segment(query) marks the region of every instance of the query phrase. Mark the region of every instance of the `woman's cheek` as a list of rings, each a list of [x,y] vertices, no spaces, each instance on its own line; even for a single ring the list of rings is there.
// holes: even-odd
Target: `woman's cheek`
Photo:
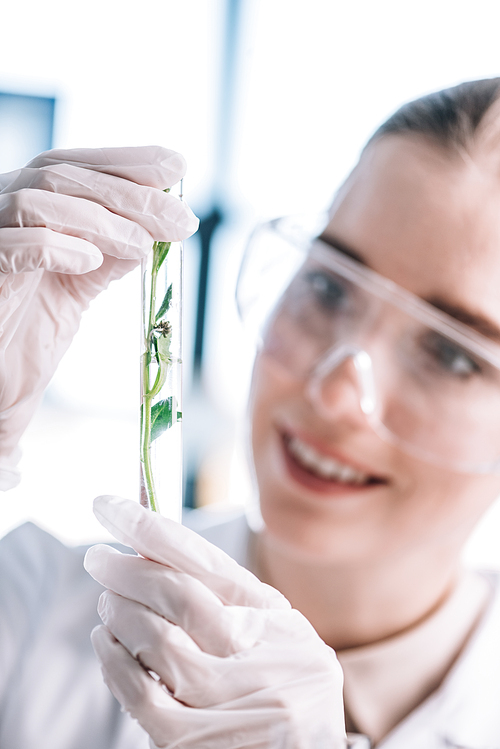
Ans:
[[[262,354],[257,357],[254,367],[250,395],[250,411],[252,427],[252,443],[255,457],[260,449],[265,449],[264,447],[272,437],[277,414],[288,410],[291,404],[301,398],[302,389],[300,384],[288,377],[282,370]]]

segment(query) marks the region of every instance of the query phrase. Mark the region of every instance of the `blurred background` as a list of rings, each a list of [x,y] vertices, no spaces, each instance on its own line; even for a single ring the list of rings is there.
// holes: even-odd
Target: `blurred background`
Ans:
[[[79,2],[20,0],[2,7],[3,40],[0,49],[0,172],[13,170],[44,149],[158,144],[183,152],[189,165],[183,194],[201,219],[200,232],[185,244],[184,394],[185,466],[185,504],[234,509],[249,501],[252,491],[245,455],[245,406],[253,348],[240,327],[234,302],[235,280],[248,233],[257,221],[285,214],[322,211],[356,160],[362,145],[380,122],[406,100],[461,81],[500,74],[498,46],[499,0],[421,0],[417,3],[381,0],[144,0],[140,3],[94,0]],[[1,498],[0,534],[30,518],[68,543],[79,543],[105,537],[91,512],[92,498],[100,493],[138,496],[138,423],[139,276],[134,272],[93,303],[71,348],[49,388],[42,407],[23,441],[22,484]],[[466,552],[476,562],[500,565],[500,509],[496,505],[480,525]]]

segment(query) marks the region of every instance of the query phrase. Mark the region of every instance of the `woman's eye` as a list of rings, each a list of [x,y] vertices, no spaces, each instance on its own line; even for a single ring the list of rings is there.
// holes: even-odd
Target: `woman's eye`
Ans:
[[[424,343],[426,352],[432,356],[435,363],[442,369],[452,375],[462,379],[466,379],[482,371],[481,367],[469,353],[458,345],[435,333],[428,336]]]
[[[310,271],[306,277],[307,284],[315,299],[315,301],[325,309],[334,310],[338,309],[347,300],[347,290],[341,280],[321,271]]]

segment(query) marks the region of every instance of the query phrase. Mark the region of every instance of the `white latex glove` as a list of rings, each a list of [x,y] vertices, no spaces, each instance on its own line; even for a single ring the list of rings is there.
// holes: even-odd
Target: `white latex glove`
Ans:
[[[152,746],[188,749],[337,749],[345,746],[341,669],[333,651],[319,637],[308,621],[277,591],[259,581],[254,575],[195,533],[128,500],[111,497],[96,498],[93,509],[98,519],[119,541],[133,547],[141,556],[125,555],[103,544],[88,550],[84,566],[93,577],[109,589],[100,596],[99,612],[104,624],[93,631],[92,639],[107,685],[120,702],[151,736]]]
[[[132,269],[151,248],[154,240],[181,240],[196,231],[198,222],[188,206],[163,190],[179,181],[185,172],[185,162],[181,154],[156,146],[131,148],[54,150],[41,154],[22,169],[0,176],[0,489],[6,490],[20,481],[16,465],[19,456],[18,441],[30,420],[44,390],[77,330],[82,312],[100,291]]]

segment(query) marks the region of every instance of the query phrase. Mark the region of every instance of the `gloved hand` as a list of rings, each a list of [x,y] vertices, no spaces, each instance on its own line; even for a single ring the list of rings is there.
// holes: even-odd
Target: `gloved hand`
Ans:
[[[154,747],[193,749],[265,749],[337,749],[345,746],[341,670],[333,651],[319,637],[307,620],[277,591],[264,584],[221,551],[191,531],[142,507],[137,503],[114,497],[96,498],[93,508],[98,519],[119,541],[133,547],[141,556],[125,555],[103,544],[89,549],[84,565],[89,573],[109,590],[102,594],[98,609],[104,624],[93,631],[92,642],[102,666],[105,682],[120,702],[150,735]]]
[[[185,203],[162,191],[178,182],[185,172],[185,160],[178,154],[160,147],[54,150],[41,154],[22,169],[0,176],[0,489],[6,490],[20,481],[16,465],[19,455],[18,442],[29,421],[44,390],[77,330],[82,312],[100,291],[132,269],[151,248],[154,240],[181,240],[196,231],[198,221]]]

